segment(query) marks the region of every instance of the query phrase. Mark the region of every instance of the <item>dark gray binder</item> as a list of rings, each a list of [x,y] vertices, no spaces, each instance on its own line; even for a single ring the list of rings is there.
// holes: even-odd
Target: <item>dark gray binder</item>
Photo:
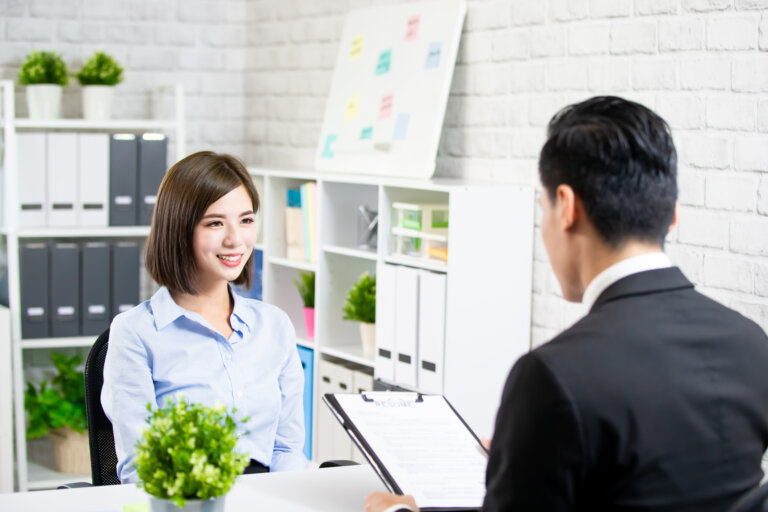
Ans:
[[[140,136],[138,143],[139,164],[138,169],[138,185],[137,206],[138,216],[137,225],[150,225],[158,188],[166,171],[167,153],[167,138],[162,134],[147,133]]]
[[[51,324],[51,337],[75,336],[79,335],[79,298],[80,294],[79,259],[79,246],[75,243],[54,243],[51,252],[50,296],[51,300],[50,312]]]
[[[109,327],[111,318],[110,297],[110,249],[108,244],[104,242],[89,242],[82,245],[81,269],[82,285],[80,316],[80,334],[85,336],[90,335],[98,335]]]
[[[116,242],[112,248],[111,282],[112,294],[112,316],[128,310],[137,305],[139,301],[139,242]]]
[[[113,134],[110,139],[109,180],[109,226],[120,226],[135,225],[137,216],[136,201],[138,178],[138,153],[136,136],[132,134]]]
[[[22,317],[21,323],[22,331],[22,338],[28,339],[49,337],[50,333],[49,320],[49,248],[47,243],[22,243],[19,248],[20,264],[20,282]]]

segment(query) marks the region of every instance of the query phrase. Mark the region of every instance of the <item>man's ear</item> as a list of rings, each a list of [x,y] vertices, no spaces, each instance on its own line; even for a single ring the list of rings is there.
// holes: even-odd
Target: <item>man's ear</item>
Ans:
[[[570,186],[565,184],[560,184],[556,190],[556,207],[558,211],[561,230],[566,231],[572,229],[579,217],[579,209],[581,205],[580,201]]]
[[[668,234],[670,233],[677,224],[679,215],[679,203],[680,202],[676,201],[674,211],[673,218],[669,226],[668,230]]]

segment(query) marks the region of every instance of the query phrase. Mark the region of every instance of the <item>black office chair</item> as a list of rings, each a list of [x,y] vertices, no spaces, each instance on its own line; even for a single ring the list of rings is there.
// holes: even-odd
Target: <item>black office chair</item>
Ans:
[[[86,412],[88,429],[91,463],[92,481],[94,486],[121,484],[116,472],[117,459],[112,424],[103,411],[100,399],[103,382],[103,370],[108,347],[109,333],[109,327],[96,340],[90,351],[86,362],[84,374],[85,378]]]
[[[767,482],[749,492],[745,495],[734,505],[730,508],[728,512],[768,512],[768,482]]]

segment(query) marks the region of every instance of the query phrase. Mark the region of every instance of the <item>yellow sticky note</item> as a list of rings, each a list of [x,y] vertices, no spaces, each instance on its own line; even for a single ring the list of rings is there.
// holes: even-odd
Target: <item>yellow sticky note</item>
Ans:
[[[350,51],[350,61],[355,60],[359,58],[362,54],[363,42],[363,36],[356,36],[352,41]]]
[[[123,512],[149,512],[150,509],[148,500],[143,502],[140,502],[123,505]]]
[[[347,100],[346,104],[345,115],[345,121],[349,121],[353,119],[358,115],[359,109],[359,94],[355,94]]]

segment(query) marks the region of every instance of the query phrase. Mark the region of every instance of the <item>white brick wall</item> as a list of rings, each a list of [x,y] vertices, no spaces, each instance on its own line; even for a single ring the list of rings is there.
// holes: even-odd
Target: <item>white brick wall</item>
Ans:
[[[618,94],[655,108],[671,124],[679,153],[680,223],[667,240],[667,251],[702,291],[746,314],[768,328],[768,0],[468,0],[468,12],[438,155],[438,175],[536,184],[536,159],[547,121],[561,106],[597,94]],[[127,80],[119,89],[119,115],[145,115],[147,88],[178,79],[188,88],[189,149],[211,148],[236,152],[252,164],[311,168],[345,12],[352,8],[387,3],[391,0],[132,0],[84,0],[74,4],[48,0],[6,1],[0,9],[0,77],[13,78],[25,54],[32,48],[58,48],[76,65],[96,48],[113,52],[128,65]],[[535,246],[532,333],[534,346],[543,343],[584,313],[581,306],[564,303],[538,237]],[[67,115],[80,113],[76,86],[66,96],[73,101]]]

